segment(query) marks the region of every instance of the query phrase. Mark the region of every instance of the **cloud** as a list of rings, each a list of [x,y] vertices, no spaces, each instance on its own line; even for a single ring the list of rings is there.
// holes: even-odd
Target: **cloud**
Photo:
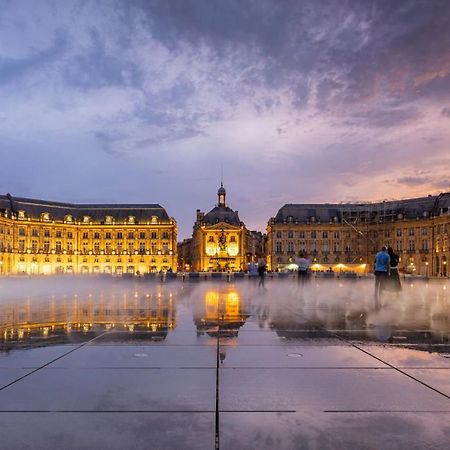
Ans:
[[[192,0],[75,1],[66,4],[44,0],[31,10],[19,2],[8,2],[0,13],[0,88],[3,109],[0,131],[7,168],[2,169],[2,183],[12,192],[35,188],[38,196],[62,193],[63,186],[66,197],[99,195],[98,201],[131,201],[133,196],[167,205],[178,220],[182,236],[190,232],[195,209],[214,205],[221,164],[225,165],[230,203],[252,227],[264,227],[266,220],[285,202],[338,201],[348,198],[378,199],[391,196],[394,184],[396,196],[419,195],[444,186],[450,141],[447,122],[436,117],[450,118],[450,5],[438,0],[350,2],[305,0],[301,2]],[[30,171],[20,170],[19,154],[37,168],[44,183]],[[75,182],[80,172],[91,182],[82,186]],[[120,173],[119,181],[112,187],[110,173]],[[51,170],[57,162],[64,167],[64,172]],[[183,185],[182,193],[173,180]],[[163,198],[151,198],[163,191]]]

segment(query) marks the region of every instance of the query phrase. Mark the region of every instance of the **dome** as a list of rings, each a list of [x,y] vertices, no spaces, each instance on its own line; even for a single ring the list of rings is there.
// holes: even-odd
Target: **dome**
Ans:
[[[223,183],[221,183],[221,187],[218,190],[218,195],[225,195],[226,193],[226,191],[224,187],[223,188]]]

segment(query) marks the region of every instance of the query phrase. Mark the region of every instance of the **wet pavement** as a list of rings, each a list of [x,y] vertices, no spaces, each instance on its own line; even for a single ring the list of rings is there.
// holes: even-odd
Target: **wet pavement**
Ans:
[[[11,279],[0,279],[0,447],[16,449],[64,448],[69,449],[107,448],[112,449],[351,449],[449,449],[450,434],[450,303],[448,282],[406,283],[400,296],[386,292],[381,310],[374,310],[371,280],[319,280],[299,288],[294,279],[268,280],[264,289],[247,280],[234,282],[157,282],[105,279]]]

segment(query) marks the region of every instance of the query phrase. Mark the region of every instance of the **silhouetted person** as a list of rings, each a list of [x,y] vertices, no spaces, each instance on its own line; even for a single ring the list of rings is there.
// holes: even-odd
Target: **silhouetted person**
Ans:
[[[390,259],[389,255],[385,246],[383,246],[380,252],[377,253],[375,259],[375,266],[374,270],[375,278],[375,306],[377,309],[380,305],[380,297],[382,293],[383,289],[385,289],[386,283],[388,276],[389,267]]]
[[[263,258],[259,258],[258,261],[258,265],[257,269],[259,278],[259,282],[258,286],[260,286],[264,287],[265,276],[266,270],[266,263],[264,259]]]
[[[300,285],[304,285],[308,278],[308,271],[310,264],[310,260],[306,258],[306,256],[304,252],[300,252],[299,254],[299,258],[297,258],[296,262],[298,266],[298,284]]]
[[[390,268],[388,282],[389,280],[389,289],[395,292],[399,293],[402,289],[398,271],[399,256],[394,253],[392,247],[388,247],[388,252],[390,259]]]

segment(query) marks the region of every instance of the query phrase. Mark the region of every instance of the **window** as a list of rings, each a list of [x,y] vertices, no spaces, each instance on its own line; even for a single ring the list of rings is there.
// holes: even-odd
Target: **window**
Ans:
[[[50,249],[50,242],[47,240],[45,240],[44,243],[44,249],[43,247],[44,253],[49,253]]]
[[[276,242],[276,251],[277,253],[281,253],[282,251],[282,242]]]
[[[73,250],[73,244],[72,242],[68,242],[67,245],[68,251],[70,254]]]
[[[323,231],[322,236],[323,239],[328,239],[328,231]]]
[[[131,253],[135,252],[134,251],[134,245],[133,243],[129,243],[128,246],[128,251]]]
[[[289,253],[293,253],[294,251],[294,243],[292,241],[288,241],[287,246],[287,250]]]
[[[33,253],[37,253],[38,247],[37,241],[35,240],[33,240],[32,243],[32,251]]]
[[[87,246],[89,246],[88,242],[83,242],[82,247],[83,253],[88,253],[89,249],[89,247]]]
[[[95,253],[99,253],[100,249],[100,245],[99,242],[95,242],[94,245],[94,251]]]
[[[19,252],[23,253],[25,250],[25,241],[24,239],[20,239],[19,242]]]
[[[134,239],[134,232],[128,232],[128,239],[132,239],[130,240]]]
[[[46,229],[45,231],[44,229],[44,237],[50,237],[50,230]]]
[[[94,239],[100,239],[100,233],[98,232],[94,232]]]
[[[397,229],[396,232],[397,237],[401,237],[402,235],[402,231],[401,229]]]
[[[282,234],[281,231],[277,231],[276,234],[276,238],[282,238]]]
[[[339,239],[340,235],[339,236],[339,231],[335,231],[334,233],[334,237],[335,239]]]
[[[292,239],[293,237],[293,231],[288,231],[288,238]]]
[[[157,232],[153,231],[151,233],[151,239],[157,239]]]
[[[139,234],[139,238],[142,239],[146,239],[146,233],[141,231]]]
[[[316,231],[311,231],[311,239],[316,239],[317,236]]]
[[[19,236],[25,236],[26,233],[25,228],[21,228],[23,227],[19,228],[18,232]]]
[[[83,232],[82,237],[84,239],[88,239],[89,237],[89,233],[87,232]]]
[[[409,236],[414,236],[414,228],[409,228],[409,234],[408,232]]]
[[[162,235],[162,239],[169,239],[169,233],[167,232],[163,232]]]
[[[123,233],[121,232],[117,232],[117,239],[123,239]]]
[[[139,245],[139,251],[140,253],[144,253],[145,251],[145,242],[140,242]]]
[[[155,242],[152,242],[151,245],[151,250],[152,254],[155,254],[157,251],[157,247]]]
[[[69,239],[73,239],[73,232],[69,231],[67,234],[67,238]]]
[[[57,238],[61,238],[62,236],[62,232],[59,230],[58,229],[55,233],[55,237]]]
[[[428,240],[422,240],[421,250],[422,249],[424,251],[428,251]]]
[[[117,242],[117,251],[120,253],[122,253],[123,249],[123,245],[120,241],[118,244]]]
[[[232,243],[236,242],[236,236],[232,235],[230,238],[230,242],[234,242]]]
[[[107,254],[110,254],[111,252],[111,242],[107,242],[105,245],[105,249]]]
[[[57,253],[61,253],[62,249],[62,242],[60,241],[56,241],[56,248],[55,248]]]
[[[421,231],[421,235],[423,236],[427,236],[428,232],[427,228],[422,228]]]
[[[168,242],[163,242],[162,247],[163,247],[163,251],[165,254],[168,253],[169,249],[169,245]]]
[[[112,236],[111,232],[106,232],[105,235],[105,239],[111,239],[112,237]]]
[[[304,231],[300,231],[299,233],[299,237],[300,239],[304,239],[305,237],[305,233]]]
[[[415,251],[415,241],[413,240],[409,240],[409,242],[408,247],[409,251]]]
[[[402,241],[398,240],[396,242],[396,250],[399,252],[403,251],[402,250]]]
[[[32,230],[32,236],[34,237],[38,237],[39,235],[38,229],[34,228]]]
[[[210,235],[208,239],[208,242],[214,242],[214,236]]]

